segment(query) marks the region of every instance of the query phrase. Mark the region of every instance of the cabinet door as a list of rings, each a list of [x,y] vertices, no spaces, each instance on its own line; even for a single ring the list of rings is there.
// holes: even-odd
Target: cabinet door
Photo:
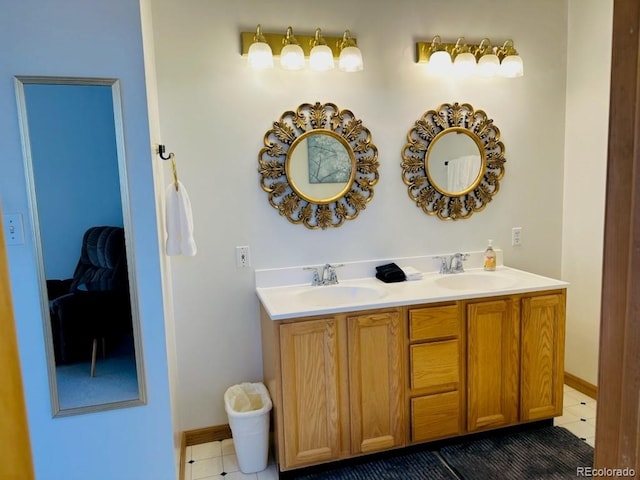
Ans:
[[[333,318],[284,324],[280,326],[282,392],[285,462],[286,469],[334,459],[338,456],[340,442],[339,429],[337,324]]]
[[[553,294],[526,298],[522,299],[522,346],[521,393],[521,420],[525,421],[541,419],[561,415],[562,411],[564,364],[565,314],[565,298],[563,294]]]
[[[511,299],[500,299],[467,304],[467,343],[468,347],[467,368],[468,375],[467,384],[468,397],[467,408],[467,427],[470,432],[485,429],[503,426],[516,423],[518,415],[519,363],[519,319],[518,304]]]
[[[402,337],[398,311],[348,317],[348,337],[350,385],[351,425],[351,445],[353,454],[382,450],[402,445],[404,436],[402,398]]]

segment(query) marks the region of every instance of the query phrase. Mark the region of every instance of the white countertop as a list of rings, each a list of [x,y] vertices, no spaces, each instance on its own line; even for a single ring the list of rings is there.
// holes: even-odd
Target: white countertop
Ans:
[[[257,286],[256,291],[261,303],[272,320],[280,320],[343,312],[459,300],[567,288],[570,283],[499,265],[495,272],[486,272],[480,268],[468,269],[463,273],[445,275],[432,272],[424,273],[422,279],[395,283],[385,283],[374,277],[354,278],[341,281],[335,293],[348,293],[352,289],[363,289],[379,298],[360,297],[355,295],[353,301],[347,294],[341,298],[338,303],[327,301],[311,302],[305,299],[306,292],[319,289],[330,289],[335,286],[311,286],[307,283],[275,286]],[[444,277],[458,277],[461,281],[464,276],[473,276],[472,280],[480,280],[474,284],[473,288],[453,289],[439,285]]]

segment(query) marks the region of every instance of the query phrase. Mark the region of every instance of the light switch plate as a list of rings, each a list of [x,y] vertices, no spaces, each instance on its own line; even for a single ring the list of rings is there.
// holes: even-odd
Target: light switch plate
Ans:
[[[236,264],[237,268],[247,268],[251,266],[249,246],[236,246]]]
[[[6,244],[9,245],[19,245],[24,244],[24,231],[22,218],[22,214],[7,214],[4,218],[4,225]]]

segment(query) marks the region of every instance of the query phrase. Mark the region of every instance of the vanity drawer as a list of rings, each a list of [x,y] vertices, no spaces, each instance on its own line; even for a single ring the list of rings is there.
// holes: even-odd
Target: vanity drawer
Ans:
[[[460,433],[460,397],[458,391],[442,393],[412,398],[411,401],[411,442],[417,442],[457,435]]]
[[[409,310],[409,337],[410,341],[423,340],[427,340],[450,337],[458,337],[460,330],[459,318],[457,305],[449,305],[438,307],[429,307],[413,309]]]
[[[459,341],[456,339],[429,343],[416,344],[410,346],[410,375],[411,389],[414,390],[439,388],[443,389],[447,388],[452,389],[457,388],[460,380],[459,370]]]

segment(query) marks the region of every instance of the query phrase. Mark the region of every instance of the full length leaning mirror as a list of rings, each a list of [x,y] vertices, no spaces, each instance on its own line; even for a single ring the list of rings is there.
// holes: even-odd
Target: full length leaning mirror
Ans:
[[[139,313],[136,291],[131,225],[119,82],[113,79],[20,76],[15,78],[15,85],[22,140],[40,293],[53,416],[62,416],[144,404],[146,400]]]
[[[409,197],[427,214],[434,215],[443,220],[455,220],[467,218],[475,212],[483,210],[499,189],[499,183],[504,175],[504,145],[500,140],[500,132],[483,110],[474,110],[470,104],[442,104],[438,109],[428,111],[416,122],[407,135],[407,141],[402,152],[402,178],[408,189]]]

